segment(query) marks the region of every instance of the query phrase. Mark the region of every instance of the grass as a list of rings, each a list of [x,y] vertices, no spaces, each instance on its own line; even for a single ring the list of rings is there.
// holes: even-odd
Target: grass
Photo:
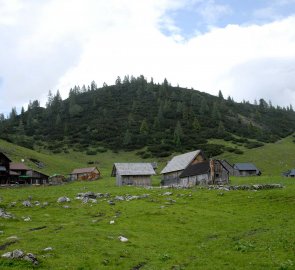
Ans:
[[[19,249],[36,254],[40,260],[39,269],[133,269],[137,266],[142,265],[141,269],[293,269],[291,264],[295,264],[295,232],[294,228],[295,216],[294,206],[295,200],[295,182],[282,179],[269,179],[268,182],[282,183],[287,186],[283,189],[264,191],[237,191],[223,192],[197,188],[185,190],[171,189],[172,196],[162,196],[166,190],[156,188],[148,190],[143,188],[127,187],[115,187],[114,179],[108,178],[99,181],[83,183],[79,182],[57,187],[32,187],[1,190],[1,205],[17,217],[13,220],[0,220],[0,230],[5,231],[0,237],[0,245],[6,243],[9,236],[16,235],[20,241],[6,248],[5,251]],[[111,200],[117,195],[150,193],[148,198],[130,201],[120,201],[113,205],[109,205],[106,199],[100,199],[97,204],[82,204],[80,200],[73,200],[77,193],[91,191],[111,194]],[[25,262],[0,259],[0,269],[31,269],[31,265]],[[33,201],[50,202],[45,208],[38,206],[27,208],[20,203],[31,195]],[[73,199],[68,204],[70,208],[66,209],[56,202],[57,198],[65,195]],[[250,178],[234,179],[232,183],[253,182]],[[130,239],[126,244],[117,239],[121,235]],[[48,253],[41,250],[49,246],[55,249]],[[23,222],[23,217],[31,216],[31,222]],[[29,230],[43,226],[47,228],[34,231]],[[13,208],[9,206],[12,201],[18,202]],[[109,225],[110,220],[115,220],[115,224]]]
[[[28,262],[0,258],[0,269],[131,269],[154,270],[201,269],[274,269],[283,270],[295,268],[295,180],[281,177],[281,171],[294,167],[294,158],[292,154],[295,146],[290,137],[280,142],[249,150],[242,155],[224,154],[231,162],[253,162],[263,170],[263,176],[247,178],[231,178],[232,184],[269,183],[280,183],[284,185],[284,189],[253,191],[231,191],[209,190],[197,187],[192,189],[161,189],[157,187],[150,189],[131,187],[116,187],[114,178],[109,177],[113,161],[141,161],[134,152],[122,153],[105,152],[91,157],[79,152],[54,155],[32,151],[0,141],[0,147],[15,161],[25,158],[35,158],[47,164],[44,170],[49,173],[58,172],[66,173],[77,167],[84,167],[88,161],[99,161],[98,167],[102,170],[103,179],[92,182],[76,182],[61,186],[12,188],[8,189],[0,189],[0,206],[16,216],[13,220],[0,219],[0,247],[9,242],[7,238],[14,235],[18,237],[18,241],[0,250],[0,254],[17,249],[36,254],[40,262],[39,266],[34,267]],[[80,200],[75,200],[77,193],[89,191],[111,194],[111,198],[99,199],[97,204],[82,204]],[[115,205],[109,205],[108,200],[113,200],[116,195],[138,195],[147,193],[151,195],[147,198],[129,201],[116,201]],[[25,207],[20,203],[30,196],[33,201],[48,202],[48,206]],[[61,196],[71,197],[70,208],[66,209],[55,201]],[[119,236],[126,237],[130,240],[126,243],[118,241]],[[160,177],[153,178],[154,185],[158,185]],[[42,249],[50,246],[54,251],[46,252]],[[173,192],[171,196],[162,195],[168,191]],[[25,223],[24,218],[29,216],[32,220]],[[160,170],[166,161],[160,160]],[[115,224],[110,225],[110,220],[115,220]],[[16,202],[16,206],[11,206],[11,202]]]

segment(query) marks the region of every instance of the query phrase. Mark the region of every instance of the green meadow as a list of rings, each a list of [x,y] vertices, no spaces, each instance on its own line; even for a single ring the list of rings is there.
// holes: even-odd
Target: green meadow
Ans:
[[[91,182],[75,182],[60,186],[43,186],[4,188],[0,189],[0,207],[14,215],[14,219],[0,219],[0,254],[17,249],[36,254],[40,264],[35,266],[25,261],[0,258],[0,269],[125,269],[129,270],[164,269],[170,270],[188,269],[295,269],[295,180],[281,177],[281,172],[295,166],[294,154],[295,145],[289,137],[275,144],[268,144],[257,149],[245,150],[244,155],[226,154],[221,157],[233,162],[253,162],[264,172],[261,177],[231,178],[231,184],[280,183],[285,187],[281,189],[252,191],[237,191],[209,190],[203,187],[197,187],[190,189],[160,189],[159,184],[160,176],[153,177],[153,189],[131,187],[116,187],[114,178],[110,177],[113,162],[142,161],[134,152],[115,153],[107,152],[92,156],[77,152],[55,155],[44,152],[36,152],[0,141],[0,149],[15,161],[32,158],[40,160],[46,165],[43,171],[49,174],[58,173],[66,174],[76,167],[84,167],[93,161],[102,171],[102,179]],[[96,203],[83,203],[75,198],[79,193],[89,191],[106,194],[110,197],[99,198]],[[116,196],[139,195],[150,194],[146,197],[127,201],[114,200]],[[39,201],[42,205],[30,207],[24,207],[21,203],[31,197],[31,202]],[[57,199],[62,196],[68,196],[72,201],[65,203],[57,203]],[[158,160],[160,172],[167,159]],[[119,235],[127,238],[128,242],[120,242]],[[43,251],[48,247],[52,247],[52,251]],[[17,240],[11,240],[10,236],[16,236]],[[35,167],[28,160],[28,166]],[[30,216],[30,221],[23,220]]]

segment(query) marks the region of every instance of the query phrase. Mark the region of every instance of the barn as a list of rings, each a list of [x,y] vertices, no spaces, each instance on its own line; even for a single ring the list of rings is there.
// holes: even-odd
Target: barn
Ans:
[[[9,179],[10,163],[11,161],[4,153],[0,152],[0,184],[7,184]]]
[[[179,185],[180,183],[180,177],[179,177],[186,167],[190,165],[191,164],[195,164],[203,162],[206,160],[204,153],[200,150],[196,150],[196,151],[189,152],[184,154],[178,155],[172,158],[167,164],[161,172],[162,176],[162,185],[167,186],[175,185]]]
[[[253,164],[251,163],[237,163],[233,165],[234,171],[234,175],[237,176],[259,176],[261,175],[261,171]]]
[[[90,167],[88,168],[82,168],[74,169],[70,175],[71,180],[95,180],[99,178],[101,174],[97,167]]]
[[[191,164],[180,174],[180,178],[179,185],[185,187],[190,187],[196,185],[229,184],[229,172],[220,160],[215,160],[211,159],[210,161],[205,161],[193,164]]]
[[[151,163],[114,163],[111,176],[116,177],[116,185],[120,186],[124,185],[145,186],[151,186],[151,176],[156,174]]]

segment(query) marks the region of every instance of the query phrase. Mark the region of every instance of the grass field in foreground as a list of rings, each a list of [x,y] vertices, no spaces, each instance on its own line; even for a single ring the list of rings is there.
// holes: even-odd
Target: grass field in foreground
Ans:
[[[0,254],[17,249],[36,254],[41,263],[35,269],[155,269],[275,269],[295,269],[295,183],[294,179],[284,179],[280,177],[236,178],[232,180],[232,184],[241,184],[263,182],[283,183],[286,188],[273,190],[255,191],[221,191],[196,188],[190,189],[162,189],[158,188],[148,189],[132,187],[116,187],[113,178],[106,177],[94,182],[77,182],[62,186],[17,188],[13,189],[0,189],[1,199],[0,206],[16,216],[14,220],[0,219],[0,246],[8,242],[7,238],[14,235],[18,237],[19,241],[1,250]],[[111,198],[99,199],[97,204],[82,204],[80,200],[74,200],[77,193],[87,191],[110,193]],[[26,262],[0,258],[0,269],[33,269],[32,265]],[[138,195],[147,193],[151,195],[147,198],[129,201],[116,201],[115,205],[109,205],[108,201],[118,195]],[[22,206],[21,202],[27,198],[32,195],[32,201],[48,202],[50,204],[44,207],[36,206],[30,208]],[[68,196],[72,201],[65,204],[71,207],[66,209],[55,201],[61,196]],[[126,237],[130,240],[126,243],[118,241],[119,236]],[[50,246],[54,249],[50,252],[44,252],[43,249]],[[13,201],[18,202],[13,208],[8,205]],[[170,190],[173,195],[167,196],[162,194]],[[26,222],[22,219],[29,216],[32,221]],[[44,227],[43,229],[33,231],[30,229]],[[116,224],[110,225],[111,220]]]

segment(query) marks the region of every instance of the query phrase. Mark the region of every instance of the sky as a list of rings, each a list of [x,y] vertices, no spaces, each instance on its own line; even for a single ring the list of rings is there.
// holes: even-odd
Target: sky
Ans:
[[[59,90],[63,98],[67,98],[69,89],[75,85],[89,85],[93,79],[99,87],[105,83],[113,85],[118,75],[122,78],[126,75],[142,76],[160,83],[166,78],[171,84],[194,89],[217,95],[220,89],[225,97],[230,96],[237,101],[245,100],[252,102],[261,98],[281,106],[295,105],[295,0],[251,0],[247,1],[233,0],[44,0],[0,0],[0,113],[9,113],[12,107],[20,108],[27,105],[30,100],[38,100],[45,104],[49,90],[54,93]]]

